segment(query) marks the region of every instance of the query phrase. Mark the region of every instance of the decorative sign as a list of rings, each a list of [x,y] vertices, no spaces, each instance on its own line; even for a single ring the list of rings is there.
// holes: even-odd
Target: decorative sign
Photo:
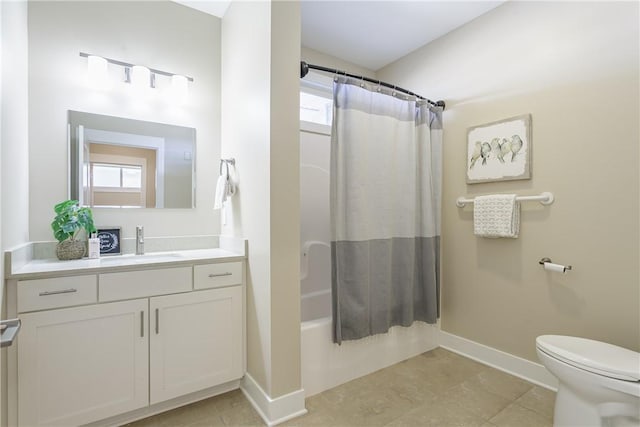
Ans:
[[[97,235],[100,241],[100,255],[117,255],[121,254],[121,227],[99,227],[98,230]]]

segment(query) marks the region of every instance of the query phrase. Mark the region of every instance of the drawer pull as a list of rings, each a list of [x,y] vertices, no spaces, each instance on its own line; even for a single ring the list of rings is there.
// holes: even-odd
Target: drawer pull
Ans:
[[[158,334],[159,334],[159,310],[157,307],[155,310],[155,333]]]
[[[69,293],[73,293],[77,292],[77,289],[73,288],[71,288],[67,289],[54,291],[49,291],[41,292],[40,291],[39,296],[45,296],[61,294]]]
[[[144,337],[144,311],[141,311],[140,314],[140,337]]]
[[[228,272],[224,272],[226,273],[220,273],[216,274],[212,273],[208,275],[209,278],[220,277],[226,276],[230,276],[234,273]]]

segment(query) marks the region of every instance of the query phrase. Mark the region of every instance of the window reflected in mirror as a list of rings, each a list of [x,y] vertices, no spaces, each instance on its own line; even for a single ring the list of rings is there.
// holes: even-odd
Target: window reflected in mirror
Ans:
[[[191,208],[195,206],[195,129],[177,126],[73,111],[69,111],[70,155],[71,164],[69,170],[70,198],[81,200],[81,204],[96,207],[157,208]]]

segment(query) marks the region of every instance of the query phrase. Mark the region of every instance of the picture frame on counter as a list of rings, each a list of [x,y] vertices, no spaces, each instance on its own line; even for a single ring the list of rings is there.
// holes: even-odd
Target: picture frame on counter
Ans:
[[[122,253],[121,242],[121,232],[122,228],[117,226],[102,226],[97,228],[97,236],[100,241],[100,256],[119,255]]]

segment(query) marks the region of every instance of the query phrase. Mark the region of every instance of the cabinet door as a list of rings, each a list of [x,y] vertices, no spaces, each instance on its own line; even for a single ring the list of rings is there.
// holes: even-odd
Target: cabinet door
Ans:
[[[243,341],[242,286],[232,287],[150,298],[151,329],[150,334],[150,400],[152,404],[239,378],[243,376]]]
[[[84,424],[148,405],[148,299],[129,301],[39,312],[21,315],[22,328],[18,342],[18,422],[20,426],[59,425],[69,426]]]

